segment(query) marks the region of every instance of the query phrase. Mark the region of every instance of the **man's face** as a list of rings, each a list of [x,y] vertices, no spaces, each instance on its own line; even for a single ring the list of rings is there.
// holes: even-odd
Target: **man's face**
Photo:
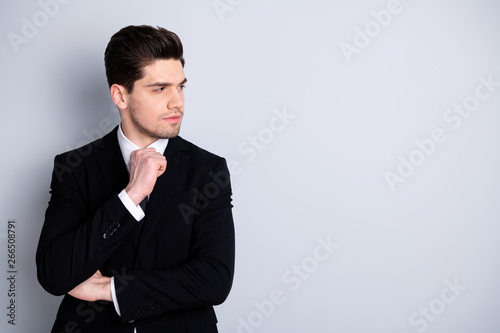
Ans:
[[[144,77],[135,82],[133,92],[128,95],[128,117],[122,117],[122,124],[127,130],[129,135],[142,141],[150,139],[151,142],[159,138],[172,138],[178,135],[184,111],[184,95],[183,91],[186,80],[181,62],[178,60],[169,59],[167,60],[157,60],[143,69]]]

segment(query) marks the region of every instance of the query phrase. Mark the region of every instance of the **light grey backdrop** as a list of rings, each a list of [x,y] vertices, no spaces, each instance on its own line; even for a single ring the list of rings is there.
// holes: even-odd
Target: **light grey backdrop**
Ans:
[[[178,33],[185,45],[187,85],[185,115],[181,136],[228,159],[231,164],[237,237],[237,263],[233,290],[225,303],[216,308],[221,333],[385,332],[497,333],[500,328],[500,155],[500,44],[500,2],[491,0],[266,1],[262,0],[138,1],[25,0],[1,2],[1,141],[2,145],[0,218],[0,331],[5,332],[49,332],[60,299],[47,294],[37,283],[34,256],[48,198],[53,155],[77,147],[108,131],[120,119],[107,91],[102,54],[112,33],[129,24],[161,25]],[[8,220],[15,220],[15,297],[9,297]],[[15,327],[7,322],[11,298],[16,304]]]

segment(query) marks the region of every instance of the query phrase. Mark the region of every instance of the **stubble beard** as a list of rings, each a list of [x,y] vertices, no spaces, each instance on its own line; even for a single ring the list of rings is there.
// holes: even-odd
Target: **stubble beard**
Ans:
[[[156,127],[154,125],[150,126],[147,125],[147,121],[138,113],[134,105],[130,105],[129,108],[132,122],[137,131],[143,135],[153,138],[160,139],[170,139],[179,135],[182,118],[180,122],[176,124],[170,124],[163,121],[163,117],[170,115],[163,115],[157,120]],[[183,113],[179,110],[174,114],[180,114],[182,117]]]

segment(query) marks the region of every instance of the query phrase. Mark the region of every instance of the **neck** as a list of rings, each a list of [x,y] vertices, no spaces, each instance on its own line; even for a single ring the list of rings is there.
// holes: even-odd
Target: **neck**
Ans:
[[[151,137],[143,134],[136,130],[133,126],[130,126],[126,125],[122,120],[121,125],[122,131],[126,138],[136,145],[141,149],[143,149],[147,147],[153,143],[154,142],[158,140],[158,138]]]

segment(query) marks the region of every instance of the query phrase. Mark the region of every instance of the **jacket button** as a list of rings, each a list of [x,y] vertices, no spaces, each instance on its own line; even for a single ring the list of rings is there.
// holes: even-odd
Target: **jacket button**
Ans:
[[[108,239],[112,236],[114,232],[113,231],[108,229],[103,236],[104,239]]]

